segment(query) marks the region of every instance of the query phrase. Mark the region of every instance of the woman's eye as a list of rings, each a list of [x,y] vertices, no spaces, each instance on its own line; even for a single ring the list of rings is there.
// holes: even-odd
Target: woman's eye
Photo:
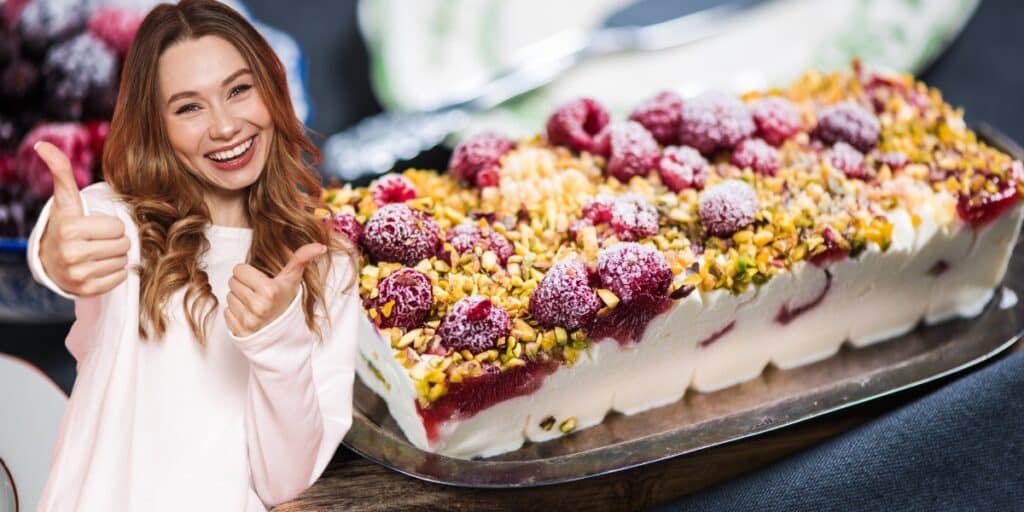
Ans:
[[[231,97],[245,92],[252,88],[252,84],[242,84],[232,88],[231,93]]]
[[[198,105],[193,103],[194,104],[189,104],[182,106],[176,110],[176,114],[182,114],[198,110]]]

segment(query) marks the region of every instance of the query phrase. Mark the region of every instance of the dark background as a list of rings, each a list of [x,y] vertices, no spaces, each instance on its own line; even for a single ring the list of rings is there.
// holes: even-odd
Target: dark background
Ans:
[[[1024,3],[1011,0],[984,0],[952,47],[920,76],[924,81],[940,89],[949,103],[965,108],[968,123],[986,122],[997,127],[1017,141],[1024,140],[1024,63],[1020,56],[1024,46]],[[324,136],[346,128],[364,117],[380,111],[380,106],[374,97],[368,79],[368,60],[363,42],[355,23],[355,0],[244,0],[257,18],[289,33],[297,39],[307,58],[307,85],[314,111],[311,128]],[[30,325],[0,323],[0,353],[7,353],[27,359],[48,373],[65,391],[70,392],[74,379],[74,360],[62,345],[70,324]],[[443,166],[447,157],[443,151],[433,151],[415,163],[435,167]],[[314,135],[314,139],[319,145],[323,138]]]

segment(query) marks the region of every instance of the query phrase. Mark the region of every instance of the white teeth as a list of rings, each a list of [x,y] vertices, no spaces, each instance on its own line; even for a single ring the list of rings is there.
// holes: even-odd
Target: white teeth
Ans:
[[[253,142],[254,138],[251,138],[229,150],[210,154],[210,158],[217,161],[226,161],[234,158],[242,154],[249,149]]]

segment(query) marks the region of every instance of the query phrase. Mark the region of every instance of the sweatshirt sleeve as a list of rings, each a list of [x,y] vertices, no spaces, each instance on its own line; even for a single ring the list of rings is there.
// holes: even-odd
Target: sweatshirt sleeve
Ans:
[[[323,327],[324,339],[322,343],[305,323],[300,291],[284,313],[258,331],[242,338],[227,333],[250,363],[245,420],[248,453],[253,488],[265,505],[269,507],[294,498],[312,484],[320,475],[351,423],[351,392],[355,338],[348,324],[354,317],[352,311],[353,303],[358,309],[359,301],[352,299],[356,289],[340,293],[336,276],[331,274],[326,281],[325,296],[330,324]],[[335,257],[334,266],[350,266],[346,259]]]

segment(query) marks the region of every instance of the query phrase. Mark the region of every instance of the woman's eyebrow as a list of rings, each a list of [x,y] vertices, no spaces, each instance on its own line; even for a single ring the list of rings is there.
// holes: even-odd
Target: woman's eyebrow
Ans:
[[[236,71],[222,81],[221,85],[225,86],[240,76],[253,73],[247,68],[243,68]],[[193,91],[184,91],[173,94],[167,101],[168,105],[178,99],[185,97],[197,96],[198,94]]]

